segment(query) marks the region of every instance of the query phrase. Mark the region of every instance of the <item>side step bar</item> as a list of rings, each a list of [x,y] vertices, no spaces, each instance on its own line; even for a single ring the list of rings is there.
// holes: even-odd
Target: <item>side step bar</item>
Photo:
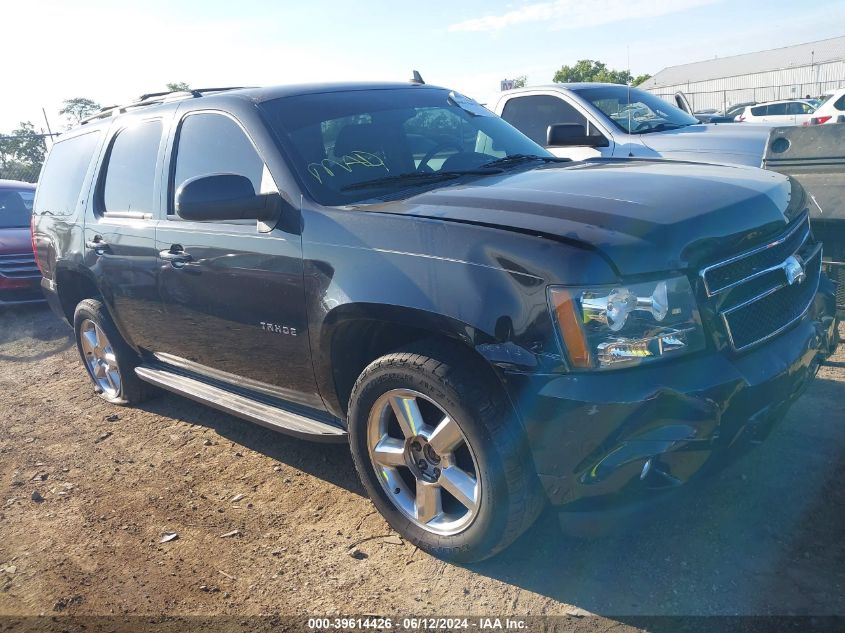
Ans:
[[[341,442],[346,440],[347,432],[339,426],[312,418],[265,403],[191,377],[169,371],[163,368],[144,365],[135,368],[135,372],[139,378],[158,387],[186,397],[198,402],[272,429],[305,439],[318,441]]]

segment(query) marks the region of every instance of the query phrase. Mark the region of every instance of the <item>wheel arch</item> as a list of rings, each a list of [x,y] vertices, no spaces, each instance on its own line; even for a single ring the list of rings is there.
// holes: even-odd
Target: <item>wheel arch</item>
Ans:
[[[372,361],[386,354],[422,341],[434,341],[462,352],[490,379],[495,381],[507,394],[501,370],[484,354],[485,345],[496,342],[493,336],[471,325],[443,315],[415,308],[366,303],[340,305],[330,312],[323,323],[318,345],[315,349],[315,373],[326,405],[341,417],[345,417],[352,388],[359,375]]]
[[[102,300],[103,296],[91,272],[83,268],[57,263],[54,279],[60,304],[68,323],[73,324],[74,312],[80,301],[90,298]]]

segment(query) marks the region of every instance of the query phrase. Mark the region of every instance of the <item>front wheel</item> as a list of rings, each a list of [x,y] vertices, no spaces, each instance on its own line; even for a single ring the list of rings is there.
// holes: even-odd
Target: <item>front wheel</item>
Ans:
[[[455,350],[433,346],[418,353],[400,352],[379,358],[366,368],[354,386],[350,402],[349,429],[353,458],[359,474],[374,504],[392,527],[409,541],[437,557],[465,563],[480,560],[498,553],[530,526],[543,507],[542,497],[521,430],[500,388]]]

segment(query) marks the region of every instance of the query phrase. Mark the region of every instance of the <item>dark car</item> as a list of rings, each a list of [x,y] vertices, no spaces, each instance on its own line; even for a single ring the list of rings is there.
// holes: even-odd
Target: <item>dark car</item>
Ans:
[[[44,302],[44,297],[40,289],[41,274],[36,265],[33,250],[30,225],[35,189],[35,184],[11,180],[0,180],[0,306]]]
[[[134,405],[160,387],[292,435],[326,441],[349,441],[355,466],[375,506],[401,535],[428,552],[456,561],[479,560],[507,546],[532,523],[547,501],[576,508],[677,487],[729,449],[761,440],[804,389],[834,344],[833,288],[820,271],[821,247],[810,231],[805,192],[787,177],[757,169],[653,160],[593,159],[577,163],[557,158],[472,100],[443,88],[414,84],[335,84],[164,94],[105,112],[60,137],[46,161],[36,199],[35,238],[47,300],[74,328],[80,356],[96,391],[108,402]]]

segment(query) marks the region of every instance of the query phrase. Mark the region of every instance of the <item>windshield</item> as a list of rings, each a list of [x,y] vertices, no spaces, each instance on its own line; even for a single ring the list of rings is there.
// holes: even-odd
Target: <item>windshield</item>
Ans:
[[[329,205],[348,204],[387,195],[394,199],[417,194],[421,187],[444,186],[470,178],[477,178],[501,172],[502,167],[488,165],[493,161],[518,155],[529,159],[505,164],[532,164],[530,157],[552,158],[551,154],[504,121],[473,101],[456,93],[434,88],[408,88],[335,92],[284,97],[261,104],[292,158],[292,163],[309,192],[318,203]]]
[[[7,228],[22,228],[29,227],[31,215],[34,192],[30,190],[16,190],[0,189],[0,229]]]
[[[578,88],[573,91],[598,109],[618,128],[627,133],[638,134],[675,129],[699,123],[697,119],[659,97],[644,91],[622,85]]]

